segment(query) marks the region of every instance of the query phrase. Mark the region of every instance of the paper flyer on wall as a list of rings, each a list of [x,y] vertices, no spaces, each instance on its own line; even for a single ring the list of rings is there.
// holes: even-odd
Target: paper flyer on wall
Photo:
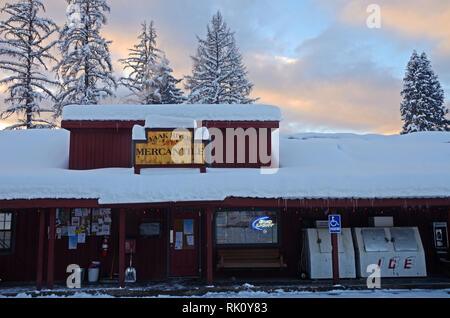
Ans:
[[[102,230],[101,230],[103,235],[110,235],[110,229],[109,225],[105,224],[102,225]]]
[[[187,245],[192,246],[194,246],[194,235],[187,235],[186,237]]]
[[[85,233],[81,233],[77,234],[77,243],[85,243],[86,235]]]
[[[81,217],[82,215],[82,209],[80,208],[76,208],[74,211],[74,215],[77,217]]]
[[[176,232],[175,245],[175,250],[181,250],[183,247],[183,232]]]
[[[77,234],[75,233],[76,227],[74,226],[68,226],[67,229],[67,234],[70,238],[70,236],[74,236]]]
[[[82,216],[86,217],[89,216],[89,209],[87,208],[83,208],[82,211]]]
[[[68,239],[68,248],[69,250],[73,249],[77,249],[77,242],[78,240],[77,235],[72,235],[74,236],[69,236]]]
[[[79,226],[80,226],[80,218],[78,217],[72,217],[71,224],[71,225],[76,227]]]

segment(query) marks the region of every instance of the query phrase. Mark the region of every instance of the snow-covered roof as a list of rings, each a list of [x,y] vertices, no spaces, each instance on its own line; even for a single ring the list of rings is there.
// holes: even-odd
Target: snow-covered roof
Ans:
[[[175,117],[155,115],[147,116],[145,120],[145,128],[196,128],[196,121],[191,118]]]
[[[240,105],[236,104],[228,105],[212,105],[202,104],[198,105],[192,104],[178,104],[174,105],[71,105],[64,107],[62,119],[70,121],[144,121],[147,117],[152,116],[175,117],[194,120],[227,121],[281,121],[281,113],[279,108],[275,106],[258,104],[250,104]]]
[[[450,132],[433,132],[386,136],[380,135],[329,134],[312,134],[280,135],[280,168],[277,173],[265,175],[258,169],[207,169],[207,173],[199,173],[199,169],[147,169],[142,171],[142,175],[135,175],[133,169],[114,168],[84,171],[66,170],[69,147],[67,132],[63,130],[0,132],[0,149],[8,149],[5,156],[0,156],[0,199],[35,199],[39,198],[96,199],[102,204],[218,200],[230,197],[302,199],[307,198],[407,198],[450,197]]]
[[[0,131],[0,147],[1,151],[0,160],[0,171],[9,170],[16,171],[21,168],[26,169],[61,168],[68,169],[69,154],[70,132],[63,129],[52,130],[48,129],[31,129],[28,130]]]

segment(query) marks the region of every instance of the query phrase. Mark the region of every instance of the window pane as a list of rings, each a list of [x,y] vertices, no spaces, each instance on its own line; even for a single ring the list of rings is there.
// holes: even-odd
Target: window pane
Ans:
[[[274,211],[222,211],[216,213],[216,244],[275,244],[278,240],[278,234],[277,213]]]
[[[383,228],[379,228],[381,229],[364,229],[363,228],[362,233],[365,249],[368,252],[379,252],[388,251],[390,250],[388,240],[387,240],[385,232]]]
[[[321,253],[332,253],[331,234],[329,233],[329,229],[326,229],[320,228],[318,229],[317,230],[317,234],[318,238],[320,241],[319,248]],[[344,249],[342,237],[342,233],[337,235],[338,241],[338,252],[343,254],[344,250]]]
[[[11,231],[0,231],[0,249],[10,249],[11,247]]]
[[[0,232],[0,249],[5,249],[9,248],[9,244],[7,244],[5,238],[5,233],[7,232]]]
[[[10,230],[11,228],[12,217],[12,213],[0,213],[0,230]]]
[[[409,228],[392,228],[391,230],[391,234],[393,238],[394,247],[396,251],[417,251],[418,247],[413,229]]]

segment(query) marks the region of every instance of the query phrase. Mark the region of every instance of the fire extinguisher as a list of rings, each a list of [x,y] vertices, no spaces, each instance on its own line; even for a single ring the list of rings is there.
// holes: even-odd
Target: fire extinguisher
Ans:
[[[102,244],[102,256],[105,257],[107,256],[107,254],[109,246],[109,242],[108,242],[109,240],[107,236],[105,236]]]

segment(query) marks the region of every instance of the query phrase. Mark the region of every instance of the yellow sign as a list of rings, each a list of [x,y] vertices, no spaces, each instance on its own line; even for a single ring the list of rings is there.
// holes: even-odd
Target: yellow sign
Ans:
[[[172,131],[147,131],[147,141],[142,143],[135,143],[135,165],[166,165],[189,164],[204,164],[203,151],[203,143],[193,143],[193,132],[189,130],[174,130]]]

